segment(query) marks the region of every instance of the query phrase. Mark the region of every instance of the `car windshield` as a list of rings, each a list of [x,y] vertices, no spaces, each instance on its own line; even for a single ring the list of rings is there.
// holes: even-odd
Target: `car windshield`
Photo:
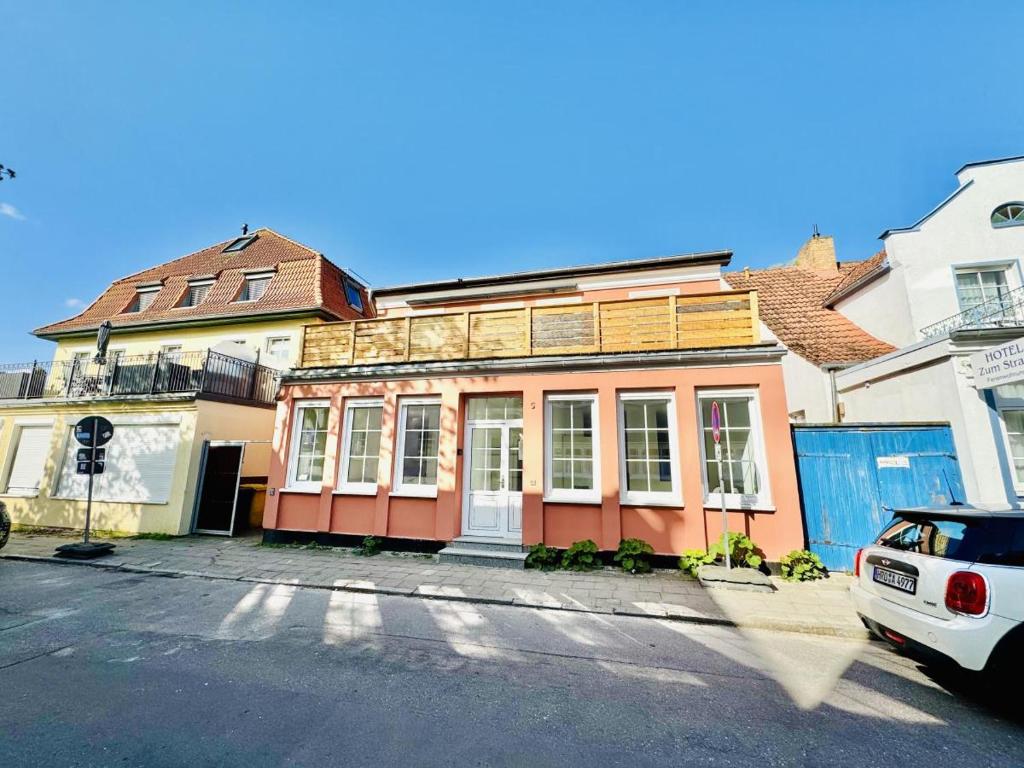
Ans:
[[[947,518],[916,515],[897,515],[876,541],[878,545],[898,550],[959,561],[1006,565],[1024,565],[1024,520],[1017,518]]]

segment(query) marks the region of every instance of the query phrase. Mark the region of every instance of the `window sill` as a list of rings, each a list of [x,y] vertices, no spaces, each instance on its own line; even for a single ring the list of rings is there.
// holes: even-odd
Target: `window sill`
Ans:
[[[334,495],[362,496],[369,497],[375,496],[379,493],[377,488],[372,489],[358,489],[341,487],[333,491]]]
[[[395,490],[389,493],[389,497],[408,498],[436,499],[438,494],[436,488],[426,491]]]
[[[684,509],[683,499],[679,498],[647,499],[620,498],[620,506],[639,507],[658,507]]]
[[[583,498],[570,498],[560,497],[544,496],[541,501],[546,504],[565,504],[588,505],[601,505],[602,501],[600,497],[596,498],[591,497]]]
[[[38,491],[31,493],[22,493],[7,491],[1,494],[0,493],[0,498],[14,498],[31,499],[38,498],[40,494]]]
[[[772,503],[761,503],[745,504],[726,501],[726,507],[727,511],[734,512],[775,512],[776,508]],[[704,508],[707,510],[721,511],[722,503],[720,499],[704,499]]]
[[[320,495],[322,488],[315,489],[311,488],[295,487],[284,487],[277,490],[280,493],[313,494]]]

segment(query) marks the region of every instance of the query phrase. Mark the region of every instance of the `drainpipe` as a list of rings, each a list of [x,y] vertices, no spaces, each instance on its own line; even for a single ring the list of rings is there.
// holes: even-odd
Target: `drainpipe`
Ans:
[[[844,369],[850,367],[850,364],[844,363],[827,363],[822,365],[822,370],[828,373],[829,379],[831,407],[832,423],[837,424],[841,423],[843,415],[841,412],[838,392],[836,380],[836,372]]]

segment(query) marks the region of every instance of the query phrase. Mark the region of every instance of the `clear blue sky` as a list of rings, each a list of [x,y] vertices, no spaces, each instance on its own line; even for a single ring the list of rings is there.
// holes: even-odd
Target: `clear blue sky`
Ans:
[[[235,234],[242,222],[279,229],[377,284],[719,248],[734,249],[734,267],[776,264],[791,258],[814,224],[836,236],[840,259],[857,260],[875,252],[882,229],[912,223],[955,187],[953,173],[963,162],[1024,153],[1024,82],[1019,74],[1023,7],[1010,3],[985,12],[969,3],[921,2],[801,3],[587,2],[67,2],[0,2],[3,32],[0,161],[18,170],[17,180],[0,182],[0,267],[4,286],[0,361],[47,358],[51,345],[27,336],[38,325],[72,314],[115,278]]]

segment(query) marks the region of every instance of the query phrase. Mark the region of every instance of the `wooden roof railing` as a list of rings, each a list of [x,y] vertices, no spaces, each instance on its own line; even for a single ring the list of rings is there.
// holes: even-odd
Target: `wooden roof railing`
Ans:
[[[338,322],[305,326],[300,368],[560,355],[700,349],[751,345],[761,341],[756,291],[727,291],[710,294],[673,296],[513,309],[454,311],[437,314]]]

